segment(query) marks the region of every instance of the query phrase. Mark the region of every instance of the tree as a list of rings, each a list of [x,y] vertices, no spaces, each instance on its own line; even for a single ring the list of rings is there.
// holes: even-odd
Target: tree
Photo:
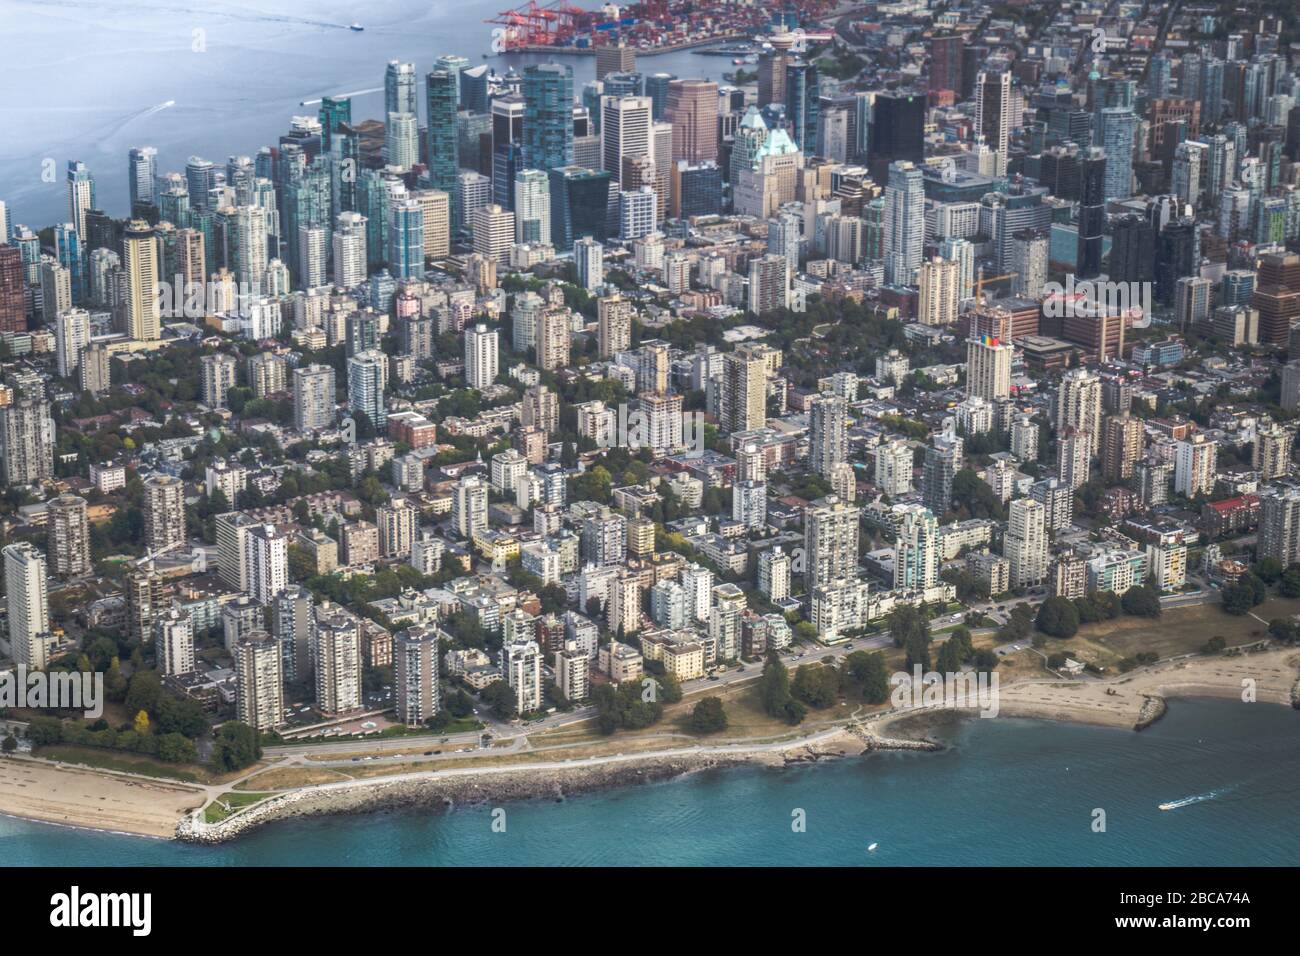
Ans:
[[[141,711],[151,712],[155,710],[162,693],[162,686],[157,672],[150,670],[138,670],[130,679],[125,699],[125,706],[128,713],[137,713]]]
[[[795,699],[815,709],[823,709],[834,705],[838,701],[840,680],[838,671],[831,665],[806,664],[798,667],[790,690]]]
[[[941,674],[953,674],[959,672],[962,668],[961,648],[950,639],[941,645],[935,662],[935,669]]]
[[[494,715],[500,720],[509,720],[517,715],[517,697],[504,680],[496,680],[481,691],[481,697],[491,708]]]
[[[1055,596],[1049,598],[1041,604],[1035,621],[1036,628],[1043,633],[1053,637],[1065,639],[1073,637],[1078,631],[1080,620],[1080,614],[1075,604],[1065,597]]]
[[[912,605],[899,605],[887,615],[886,621],[896,647],[906,647],[910,637],[924,635],[926,642],[929,642],[929,622],[920,609]]]
[[[846,657],[846,665],[850,678],[857,686],[864,701],[873,704],[883,703],[889,699],[889,678],[883,652],[853,651]]]
[[[0,743],[0,752],[8,754],[14,753],[17,749],[18,742],[12,733],[8,733]]]
[[[1253,592],[1249,587],[1241,584],[1237,584],[1222,590],[1222,608],[1226,613],[1236,616],[1244,616],[1254,607]]]
[[[1158,592],[1151,586],[1130,587],[1121,598],[1121,604],[1125,613],[1134,616],[1156,618],[1161,615],[1162,609]]]
[[[905,659],[905,669],[911,671],[919,664],[924,671],[929,671],[931,667],[930,643],[931,637],[927,626],[924,632],[909,636],[905,645],[906,654]]]
[[[149,715],[145,710],[141,710],[136,713],[133,722],[133,730],[139,734],[144,735],[150,733],[150,726]]]
[[[1252,570],[1255,575],[1266,584],[1276,583],[1282,576],[1284,572],[1283,566],[1277,559],[1270,557],[1265,557],[1256,562]]]
[[[791,696],[789,673],[775,651],[769,651],[759,682],[759,696],[765,712],[770,716],[784,720],[793,725],[801,722],[806,713],[802,705]]]
[[[1279,582],[1279,592],[1283,597],[1292,598],[1300,597],[1300,568],[1292,568],[1284,573]]]
[[[695,733],[704,734],[711,734],[726,729],[728,722],[721,699],[714,696],[710,696],[703,699],[695,705],[687,722],[688,728]]]
[[[169,733],[161,735],[158,739],[158,756],[160,760],[171,763],[193,763],[197,758],[197,751],[193,742],[180,733]]]
[[[215,739],[212,755],[212,760],[215,766],[224,771],[234,771],[248,766],[260,759],[262,751],[256,732],[247,724],[237,721],[228,721],[222,725]]]

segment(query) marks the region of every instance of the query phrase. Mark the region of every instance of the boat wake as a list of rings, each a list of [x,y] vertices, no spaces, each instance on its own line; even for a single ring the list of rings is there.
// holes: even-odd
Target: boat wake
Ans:
[[[1160,804],[1157,808],[1163,811],[1176,810],[1194,804],[1212,800],[1227,792],[1233,788],[1223,788],[1203,794],[1190,796]]]

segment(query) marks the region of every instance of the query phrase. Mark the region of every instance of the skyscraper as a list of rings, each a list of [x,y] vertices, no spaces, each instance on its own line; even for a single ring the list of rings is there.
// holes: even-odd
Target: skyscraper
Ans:
[[[352,414],[363,414],[377,433],[382,433],[387,427],[386,407],[384,394],[387,375],[387,358],[382,352],[367,350],[352,356],[347,360],[348,407]]]
[[[602,165],[620,186],[624,184],[625,164],[627,160],[643,157],[653,158],[651,138],[651,102],[649,98],[640,96],[610,97],[602,99]]]
[[[344,211],[339,214],[332,240],[333,280],[335,287],[343,289],[352,289],[364,282],[367,276],[366,217],[356,212]]]
[[[933,437],[931,444],[925,447],[921,488],[922,502],[937,516],[945,515],[951,506],[953,484],[956,474],[962,468],[964,449],[963,439],[949,430]]]
[[[50,499],[47,508],[47,549],[53,573],[57,576],[67,578],[89,573],[92,568],[90,557],[89,529],[86,500],[76,495],[66,494]]]
[[[418,109],[417,77],[414,64],[393,60],[388,63],[385,72],[384,95],[384,116],[393,113],[409,113],[416,116]]]
[[[924,132],[926,109],[925,95],[904,91],[876,93],[873,105],[873,118],[868,145],[870,176],[876,183],[887,181],[890,166],[896,161],[921,162],[924,156]]]
[[[1009,506],[1008,524],[1004,539],[1003,553],[1010,565],[1010,585],[1015,588],[1027,587],[1039,584],[1046,579],[1048,568],[1048,549],[1046,523],[1046,510],[1042,504],[1034,499],[1014,499]]]
[[[921,263],[917,279],[919,289],[917,321],[924,325],[934,326],[949,325],[956,322],[959,297],[959,262],[936,257],[931,260]]]
[[[811,400],[809,412],[810,464],[813,470],[824,477],[830,477],[836,466],[847,460],[848,446],[848,402],[842,397],[832,394],[820,394]]]
[[[548,175],[539,169],[524,169],[517,175],[515,185],[515,241],[523,243],[551,243],[551,224],[550,184]]]
[[[982,334],[969,338],[967,351],[968,355],[966,389],[967,395],[976,396],[990,402],[995,402],[1009,397],[1011,393],[1011,370],[1014,348],[1010,343],[1004,343],[996,336]]]
[[[898,161],[890,164],[888,184],[885,191],[885,208],[884,235],[886,282],[897,285],[910,285],[923,259],[925,216],[925,200],[923,178],[920,170],[911,161]]]
[[[929,39],[929,49],[930,59],[928,75],[928,91],[933,92],[949,90],[959,97],[962,87],[961,81],[963,37],[958,34],[935,35]]]
[[[283,661],[279,643],[271,634],[256,628],[238,640],[233,648],[236,694],[236,713],[240,721],[259,733],[271,731],[284,723]]]
[[[1091,452],[1095,454],[1101,449],[1101,380],[1095,371],[1080,368],[1067,371],[1063,376],[1058,386],[1054,409],[1056,429],[1060,432],[1072,427],[1091,436]]]
[[[666,102],[663,109],[663,116],[672,126],[672,160],[685,160],[690,163],[716,162],[718,155],[718,88],[716,83],[704,80],[685,80],[675,79],[667,84]]]
[[[53,460],[56,443],[54,420],[51,416],[49,402],[32,398],[20,398],[0,408],[0,449],[4,484],[10,486],[30,485],[53,476]]]
[[[555,63],[529,65],[525,68],[523,80],[523,93],[525,104],[523,131],[523,165],[531,169],[543,170],[570,165],[574,160],[573,99],[573,74],[571,66]]]
[[[410,627],[395,634],[393,651],[394,681],[396,688],[396,716],[400,722],[413,727],[423,726],[437,714],[440,708],[439,691],[439,645],[437,629],[432,627]]]
[[[324,430],[333,426],[336,396],[335,371],[330,365],[309,365],[294,369],[293,376],[294,406],[294,427],[300,431]]]
[[[186,543],[184,484],[181,479],[168,475],[154,475],[144,482],[143,508],[145,529],[145,545],[151,553]]]
[[[1135,466],[1142,453],[1144,434],[1142,421],[1129,414],[1111,416],[1105,420],[1102,447],[1102,472],[1105,478],[1114,482],[1128,481],[1133,476]]]
[[[938,585],[942,556],[939,542],[938,523],[933,513],[922,505],[910,505],[903,508],[902,519],[895,539],[894,560],[894,588],[909,590],[924,590]]]
[[[425,246],[424,223],[424,210],[420,202],[412,197],[393,202],[390,208],[387,261],[390,273],[398,280],[420,279],[424,277],[424,254]]]
[[[217,353],[202,356],[200,360],[201,383],[201,398],[204,404],[213,409],[228,407],[228,397],[230,389],[236,385],[236,377],[237,363],[234,357],[224,353]]]
[[[466,383],[470,388],[483,389],[494,383],[498,372],[498,331],[482,323],[465,330],[465,371]]]
[[[1131,107],[1109,107],[1101,110],[1101,144],[1105,151],[1105,200],[1110,201],[1128,199],[1132,194],[1134,140],[1139,122]]]
[[[155,187],[157,150],[152,146],[130,148],[128,155],[128,183],[131,214],[134,215],[137,204],[153,204],[155,200]]]
[[[805,538],[805,577],[808,590],[843,579],[857,578],[858,556],[859,510],[834,496],[813,501],[804,512]]]
[[[86,237],[86,213],[90,210],[96,208],[96,199],[95,182],[90,172],[83,162],[73,160],[68,162],[67,171],[67,180],[69,219],[80,237]]]
[[[46,560],[39,550],[27,542],[19,542],[3,548],[4,568],[8,615],[8,634],[12,656],[16,662],[29,668],[46,669],[53,642],[50,632]]]
[[[154,231],[144,220],[132,220],[127,227],[123,239],[124,260],[123,265],[126,280],[125,329],[129,338],[144,341],[158,340],[161,336],[161,321],[157,291],[161,271]]]
[[[766,384],[767,364],[762,357],[739,351],[724,353],[719,416],[721,429],[728,433],[762,428],[766,422]]]
[[[1009,145],[1009,138],[1011,115],[1011,74],[1006,68],[979,71],[976,80],[976,133],[983,136],[985,143],[996,153],[995,175],[1002,176],[1006,174]]]
[[[459,77],[449,70],[436,70],[426,75],[427,137],[427,158],[430,185],[452,196],[454,209],[459,169],[457,118]]]

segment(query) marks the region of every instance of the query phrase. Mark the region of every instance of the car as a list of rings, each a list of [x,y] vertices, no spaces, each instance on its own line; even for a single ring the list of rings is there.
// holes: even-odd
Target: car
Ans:
[[[720,678],[716,674],[712,674],[707,677],[711,681],[718,681]]]
[[[422,753],[425,756],[429,756],[433,755],[434,751],[426,751]]]

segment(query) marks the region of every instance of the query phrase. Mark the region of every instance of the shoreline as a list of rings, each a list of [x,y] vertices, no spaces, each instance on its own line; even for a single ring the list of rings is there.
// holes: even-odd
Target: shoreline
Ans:
[[[436,769],[388,776],[327,782],[271,792],[265,799],[211,825],[202,820],[206,791],[159,780],[100,773],[94,770],[22,757],[0,763],[26,772],[27,794],[14,789],[14,774],[0,774],[0,815],[69,827],[206,844],[226,843],[272,821],[297,817],[397,809],[430,809],[547,799],[561,802],[570,796],[671,779],[709,770],[748,765],[779,768],[882,751],[939,751],[948,745],[934,734],[953,721],[975,718],[977,710],[923,708],[865,714],[842,726],[775,743],[700,744],[693,747],[557,761]],[[1243,680],[1251,680],[1256,702],[1294,705],[1300,697],[1300,649],[1276,648],[1240,656],[1172,660],[1107,680],[1030,679],[1002,685],[998,713],[1003,716],[1087,724],[1140,731],[1167,714],[1169,699],[1187,698],[1243,699]],[[65,796],[75,790],[81,799]]]

